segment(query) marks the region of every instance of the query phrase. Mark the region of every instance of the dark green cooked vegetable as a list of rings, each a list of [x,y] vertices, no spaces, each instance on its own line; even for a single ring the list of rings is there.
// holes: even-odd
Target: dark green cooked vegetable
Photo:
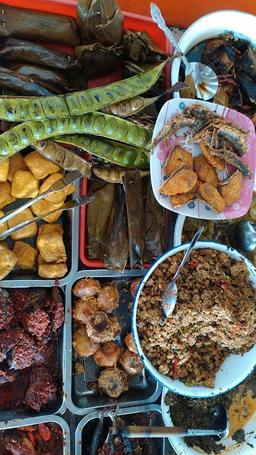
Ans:
[[[9,97],[0,97],[0,119],[15,122],[37,120],[69,117],[71,115],[78,115],[99,110],[113,103],[138,95],[147,91],[158,79],[167,61],[155,67],[130,78],[119,81],[100,88],[95,88],[63,95],[49,97],[33,98]]]
[[[75,133],[86,134],[92,134],[96,136],[100,136],[115,140],[143,148],[148,148],[151,140],[151,134],[148,129],[134,124],[126,120],[113,116],[96,112],[79,116],[75,116],[64,119],[56,119],[40,121],[26,122],[18,125],[12,128],[0,135],[0,156],[8,157],[23,149],[37,141],[41,141],[55,136]]]
[[[147,169],[149,166],[149,154],[147,151],[109,140],[96,138],[83,135],[63,135],[65,136],[54,137],[55,141],[77,146],[89,153],[117,165],[133,169],[139,168],[140,169]]]

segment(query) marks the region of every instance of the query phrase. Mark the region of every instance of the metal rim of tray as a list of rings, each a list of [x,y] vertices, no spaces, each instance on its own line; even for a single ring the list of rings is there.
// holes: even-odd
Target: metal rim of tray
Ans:
[[[72,379],[73,375],[72,342],[72,287],[77,280],[87,277],[97,278],[132,278],[142,276],[145,272],[145,270],[133,270],[135,271],[126,270],[122,276],[120,277],[120,273],[99,269],[101,270],[85,270],[77,272],[71,283],[66,287],[65,310],[65,327],[63,343],[64,343],[64,372],[65,376],[64,381],[64,401],[69,411],[74,414],[79,415],[84,415],[90,413],[94,408],[100,409],[106,407],[113,407],[113,404],[108,404],[81,408],[75,405],[72,398]],[[120,408],[123,408],[148,404],[153,403],[160,397],[162,390],[162,386],[157,382],[155,382],[156,386],[154,393],[150,398],[131,402],[124,402],[120,403]]]

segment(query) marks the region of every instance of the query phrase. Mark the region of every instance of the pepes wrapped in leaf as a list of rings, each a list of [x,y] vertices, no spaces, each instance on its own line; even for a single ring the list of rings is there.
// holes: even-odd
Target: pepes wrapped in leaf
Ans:
[[[103,75],[113,71],[113,68],[115,68],[119,65],[120,61],[123,51],[123,47],[118,45],[104,46],[98,42],[94,44],[90,44],[79,46],[75,48],[75,52],[82,67],[84,75],[86,79],[92,78],[94,76]]]
[[[29,77],[21,75],[9,69],[0,66],[0,88],[9,90],[19,95],[32,96],[46,96],[53,95],[54,93],[47,85],[41,82],[34,81]]]
[[[153,41],[149,35],[145,32],[140,32],[129,30],[125,30],[123,38],[124,56],[127,60],[131,60],[135,62],[139,62],[152,63],[165,60],[170,56],[160,49]]]

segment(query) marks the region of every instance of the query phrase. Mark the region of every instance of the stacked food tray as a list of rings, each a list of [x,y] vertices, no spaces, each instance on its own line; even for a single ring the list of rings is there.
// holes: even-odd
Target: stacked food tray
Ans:
[[[82,208],[80,214],[78,209],[63,213],[61,221],[64,231],[64,241],[67,253],[67,262],[68,272],[62,279],[42,279],[35,273],[14,271],[1,281],[1,289],[8,291],[33,289],[37,292],[44,288],[50,291],[57,286],[65,307],[65,320],[58,333],[58,361],[56,367],[59,373],[60,395],[51,406],[45,408],[39,412],[25,407],[18,410],[6,409],[0,413],[0,430],[6,432],[7,436],[13,434],[7,432],[20,428],[33,439],[38,431],[48,431],[52,424],[57,424],[63,437],[63,455],[88,453],[86,448],[90,447],[94,429],[101,414],[105,412],[107,417],[109,410],[128,421],[132,422],[132,416],[154,416],[156,424],[162,425],[161,408],[155,404],[161,395],[162,387],[144,370],[132,379],[129,390],[122,394],[120,399],[113,399],[90,388],[90,383],[96,380],[97,370],[90,364],[93,377],[87,378],[85,373],[74,376],[74,368],[72,342],[72,307],[73,303],[72,289],[77,281],[84,278],[96,278],[101,284],[114,282],[120,292],[120,299],[119,306],[114,314],[119,317],[121,324],[121,337],[125,336],[131,329],[130,323],[131,317],[129,306],[133,300],[129,290],[132,279],[143,276],[145,269],[133,270],[126,269],[122,274],[105,270],[102,262],[89,261],[85,254],[87,246],[84,237],[86,226],[86,209]],[[72,0],[54,1],[42,0],[35,5],[29,1],[7,1],[6,4],[16,7],[40,10],[75,17],[76,13],[76,3]],[[141,31],[146,31],[153,39],[156,44],[167,50],[168,46],[162,33],[152,21],[148,18],[124,12],[125,20],[125,28]],[[157,440],[155,447],[158,453],[164,453],[165,447],[163,440]],[[84,194],[86,186],[85,178],[80,189],[77,185],[77,193],[73,197]],[[168,229],[168,220],[166,216],[167,245],[171,233]],[[89,361],[85,359],[84,366],[86,367]],[[79,238],[80,240],[80,258],[79,255]],[[168,72],[166,83],[168,87]]]

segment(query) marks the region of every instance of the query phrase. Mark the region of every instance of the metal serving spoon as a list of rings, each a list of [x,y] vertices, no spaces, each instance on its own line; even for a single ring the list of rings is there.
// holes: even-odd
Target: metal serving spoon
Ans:
[[[230,231],[230,240],[232,244],[240,250],[248,253],[253,251],[256,247],[256,224],[251,222],[247,220],[240,220]]]
[[[174,310],[176,304],[178,289],[177,291],[176,281],[184,266],[187,260],[197,241],[201,235],[204,230],[204,226],[200,226],[197,230],[190,243],[174,276],[171,282],[167,286],[164,294],[163,299],[162,305],[165,316],[167,318],[171,315]]]
[[[213,439],[219,440],[227,438],[229,433],[230,427],[229,417],[228,416],[225,408],[221,403],[213,407],[212,413],[213,415],[213,421],[210,429],[188,429],[184,427],[167,427],[133,426],[127,426],[123,428],[123,434],[128,438],[166,438],[171,436],[186,437],[211,436],[215,438]]]
[[[218,89],[218,78],[216,74],[210,67],[199,62],[189,62],[181,50],[178,43],[175,38],[173,34],[166,24],[160,10],[156,4],[152,3],[151,2],[150,7],[151,16],[153,20],[164,33],[167,38],[176,50],[182,54],[182,61],[185,66],[185,75],[187,76],[191,75],[195,85],[197,97],[206,101],[214,97]]]

